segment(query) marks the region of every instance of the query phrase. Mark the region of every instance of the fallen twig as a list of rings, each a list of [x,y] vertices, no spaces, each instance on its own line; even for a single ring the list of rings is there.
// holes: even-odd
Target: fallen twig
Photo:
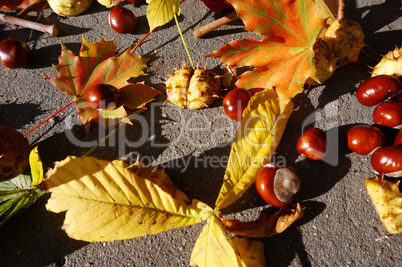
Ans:
[[[32,11],[41,11],[44,7],[48,5],[48,4],[47,0],[40,0],[38,1],[33,3],[21,10],[17,15],[20,18],[25,18],[28,13]]]
[[[51,34],[53,36],[58,36],[59,32],[58,28],[56,26],[52,25],[48,25],[36,22],[35,22],[20,18],[4,14],[0,14],[0,21],[2,21],[28,28],[39,31]]]
[[[194,33],[194,37],[199,38],[210,32],[219,27],[230,22],[235,20],[239,18],[236,14],[236,11],[234,11],[221,18],[210,23],[199,28],[195,29]]]

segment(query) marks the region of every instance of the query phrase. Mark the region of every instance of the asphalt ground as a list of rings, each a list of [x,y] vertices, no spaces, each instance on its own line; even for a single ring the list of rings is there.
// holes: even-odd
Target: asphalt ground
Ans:
[[[402,235],[388,235],[369,198],[363,179],[375,176],[370,166],[369,157],[356,155],[347,149],[344,138],[349,128],[361,123],[372,124],[372,108],[362,106],[356,100],[354,93],[359,83],[370,76],[370,69],[382,55],[402,44],[401,2],[397,0],[346,1],[345,16],[360,23],[366,36],[364,51],[360,58],[363,63],[355,63],[339,69],[324,85],[308,88],[294,98],[295,107],[275,156],[285,158],[301,175],[302,189],[296,200],[302,204],[306,215],[280,235],[260,240],[264,243],[267,266],[402,266]],[[142,161],[163,167],[175,184],[191,198],[196,198],[213,206],[221,185],[231,144],[238,125],[225,117],[220,98],[210,108],[194,111],[180,109],[168,103],[163,105],[166,98],[163,81],[167,79],[167,71],[173,72],[175,67],[188,60],[175,25],[173,20],[153,33],[135,53],[151,59],[144,82],[162,92],[143,114],[133,118],[134,124],[120,128],[119,138],[112,138],[103,146],[94,151],[91,155],[101,159],[122,159],[131,164],[140,154]],[[47,212],[45,205],[49,196],[45,195],[29,208],[21,211],[0,230],[0,266],[188,266],[192,250],[203,224],[180,228],[152,236],[121,241],[89,243],[70,239],[62,229],[64,215]],[[108,24],[108,9],[95,2],[86,12],[76,17],[63,18],[45,10],[40,22],[53,24],[60,28],[62,36],[56,37],[22,28],[15,33],[14,38],[26,41],[33,50],[33,58],[29,68],[12,70],[0,66],[0,123],[25,132],[71,101],[70,97],[42,78],[58,76],[51,64],[57,64],[62,42],[77,55],[83,37],[90,42],[114,38],[118,54],[135,45],[149,30],[145,16],[147,5],[122,4],[134,12],[140,25],[132,34],[124,35],[115,33]],[[95,125],[88,133],[81,123],[75,108],[71,106],[28,136],[30,144],[38,147],[46,169],[53,166],[53,162],[64,159],[68,155],[82,155],[107,132]],[[240,20],[230,23],[199,39],[193,37],[193,30],[220,17],[207,9],[201,1],[187,0],[182,5],[182,12],[179,21],[194,61],[220,72],[220,60],[203,57],[228,42],[254,35],[245,31]],[[321,163],[300,158],[295,148],[297,140],[303,129],[313,126],[327,130],[331,144],[330,157]],[[243,220],[253,220],[263,211],[274,211],[258,195],[252,186],[235,204],[224,210],[224,214],[233,215]],[[13,28],[2,22],[0,35],[2,40],[7,38]]]

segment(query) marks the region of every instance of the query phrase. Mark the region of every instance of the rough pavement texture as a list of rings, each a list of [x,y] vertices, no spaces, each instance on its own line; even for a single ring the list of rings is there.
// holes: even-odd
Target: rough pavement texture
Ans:
[[[402,262],[402,235],[387,234],[370,200],[364,185],[364,179],[375,175],[370,167],[369,157],[358,156],[347,150],[344,140],[347,130],[359,123],[372,123],[372,108],[364,107],[357,103],[354,93],[359,83],[368,78],[370,69],[363,64],[355,63],[340,69],[322,86],[308,88],[294,99],[295,107],[276,155],[283,156],[299,173],[303,181],[303,188],[297,199],[305,209],[305,216],[282,234],[263,240],[267,264],[277,266],[394,266]],[[162,105],[166,97],[163,93],[140,117],[145,118],[121,130],[122,135],[96,150],[92,155],[102,159],[123,159],[130,163],[139,155],[145,160],[165,167],[175,184],[191,198],[197,198],[212,206],[219,191],[225,169],[224,162],[228,155],[237,124],[224,116],[221,100],[216,101],[210,108],[196,111],[181,110],[169,104]],[[70,239],[61,228],[65,215],[46,212],[47,195],[29,208],[21,211],[0,231],[0,266],[188,266],[191,252],[203,224],[174,230],[148,237],[122,241],[89,243]],[[25,132],[71,101],[70,97],[57,90],[50,82],[43,80],[43,76],[53,77],[58,75],[52,65],[58,63],[61,42],[78,55],[82,35],[90,42],[114,38],[119,53],[136,44],[148,31],[145,15],[147,5],[124,4],[138,16],[139,27],[133,34],[123,35],[113,32],[108,24],[108,10],[95,2],[88,11],[78,17],[64,18],[46,11],[40,21],[59,26],[63,35],[57,38],[20,28],[14,37],[26,41],[33,50],[33,61],[28,69],[10,70],[0,66],[0,123]],[[401,2],[397,0],[346,1],[345,16],[360,23],[366,36],[364,51],[376,59],[402,44]],[[90,148],[72,144],[69,132],[82,141],[94,141],[106,133],[95,127],[88,133],[81,124],[74,107],[71,107],[28,136],[31,145],[38,146],[46,167],[51,167],[55,161],[64,159],[68,155],[81,155]],[[208,68],[220,68],[218,60],[203,57],[230,41],[253,35],[245,31],[239,20],[222,27],[201,39],[193,38],[193,30],[218,18],[199,1],[187,0],[182,5],[180,24],[194,60],[202,65],[208,62]],[[173,65],[178,66],[188,59],[173,21],[154,32],[135,53],[150,58],[148,76],[142,80],[164,93],[162,81],[167,78],[166,71],[174,71]],[[314,162],[300,158],[295,149],[296,142],[303,129],[314,125],[328,131],[331,143],[331,158],[326,162]],[[239,201],[223,212],[248,220],[255,218],[260,212],[271,208],[261,200],[252,186]],[[6,39],[13,28],[0,22],[1,40]],[[373,66],[376,61],[362,54],[361,61]],[[214,159],[221,159],[223,163],[217,165]]]

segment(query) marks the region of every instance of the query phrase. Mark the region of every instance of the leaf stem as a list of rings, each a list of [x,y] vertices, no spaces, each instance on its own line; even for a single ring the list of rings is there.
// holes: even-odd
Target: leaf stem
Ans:
[[[59,32],[58,28],[56,26],[52,25],[48,25],[36,22],[35,22],[20,18],[4,14],[0,14],[0,21],[8,22],[9,23],[20,26],[24,27],[43,32],[51,34],[53,36],[58,36]]]
[[[340,20],[344,18],[344,9],[345,5],[344,0],[339,0],[338,3],[338,20]]]
[[[188,48],[187,46],[183,35],[178,21],[177,15],[175,12],[174,16],[177,27],[182,40],[184,46],[188,55],[189,59],[193,69],[195,69],[195,67],[192,59]]]
[[[197,38],[199,38],[212,31],[215,29],[224,25],[239,18],[236,13],[236,11],[233,11],[227,15],[216,20],[210,23],[198,28],[194,30],[194,36]]]
[[[28,135],[30,133],[46,122],[59,113],[67,108],[76,101],[74,100],[76,99],[73,100],[65,106],[56,112],[40,123],[30,130],[24,134],[24,136]]]
[[[136,45],[136,46],[129,52],[134,53],[134,51],[138,48],[140,44],[142,44],[145,39],[157,28],[155,28],[153,29],[144,36]]]

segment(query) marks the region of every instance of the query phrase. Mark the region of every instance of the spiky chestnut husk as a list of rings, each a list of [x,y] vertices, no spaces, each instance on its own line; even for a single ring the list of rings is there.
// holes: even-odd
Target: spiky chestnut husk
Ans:
[[[187,66],[183,61],[182,69],[176,69],[174,74],[169,73],[170,78],[165,82],[166,86],[167,99],[166,101],[171,103],[181,108],[185,108],[187,105],[187,93],[189,86],[191,78],[194,72],[192,68]]]
[[[354,21],[344,18],[340,19],[333,22],[327,30],[325,34],[324,39],[328,44],[337,59],[337,66],[342,67],[350,63],[357,62],[361,49],[361,48],[365,46],[364,41],[364,34],[360,24]]]
[[[215,73],[206,69],[206,67],[202,68],[197,67],[195,71],[184,63],[183,64],[182,69],[177,69],[174,74],[170,74],[171,77],[166,81],[167,102],[170,102],[181,108],[196,109],[207,107],[214,102],[217,97],[218,99],[221,88],[221,77],[216,75]]]
[[[221,88],[221,81],[217,77],[215,73],[211,71],[206,69],[206,67],[202,68],[197,67],[192,76],[190,82],[187,95],[187,109],[199,109],[207,107],[215,101],[219,96]]]
[[[306,82],[307,84],[312,85],[316,85],[320,84],[324,82],[332,76],[337,67],[336,66],[337,58],[336,58],[326,42],[322,38],[318,38],[316,42],[314,43],[313,48],[314,53],[313,62],[315,66],[315,72]]]
[[[60,16],[75,16],[80,14],[87,10],[91,5],[93,1],[94,0],[78,0],[80,1],[72,0],[48,0],[49,5],[54,12]]]
[[[29,161],[29,154],[31,150],[30,146],[28,142],[21,133],[10,127],[0,125],[0,182],[5,181],[17,176],[21,173],[27,168]]]
[[[385,74],[386,75],[391,75],[400,78],[402,77],[402,47],[398,48],[394,48],[396,49],[392,51],[389,51],[375,67],[372,73],[372,77]]]

